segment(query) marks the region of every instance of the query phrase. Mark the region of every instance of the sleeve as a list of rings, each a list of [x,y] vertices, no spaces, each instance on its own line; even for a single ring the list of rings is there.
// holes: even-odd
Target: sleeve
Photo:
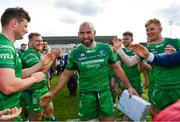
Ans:
[[[9,48],[4,48],[2,49],[1,47],[0,52],[0,68],[13,68],[14,70],[14,66],[16,55],[16,54],[15,50],[13,50]]]
[[[110,46],[109,47],[110,55],[108,60],[109,64],[115,64],[116,62],[116,58],[115,54]]]
[[[38,63],[39,61],[40,63],[40,58],[34,53],[25,54],[24,52],[22,59],[23,63],[23,64],[27,66],[28,67],[30,67]]]
[[[152,64],[164,67],[172,67],[178,65],[180,65],[180,51],[178,51],[172,54],[168,54],[161,56],[155,55],[153,61],[151,62]]]
[[[66,69],[71,70],[76,70],[77,68],[77,66],[75,62],[74,61],[73,54],[72,53],[68,55],[68,59]]]

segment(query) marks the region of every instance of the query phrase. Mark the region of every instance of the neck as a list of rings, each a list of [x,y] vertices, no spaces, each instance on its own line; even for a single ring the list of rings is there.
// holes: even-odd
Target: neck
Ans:
[[[157,44],[161,43],[164,39],[161,35],[160,38],[159,38],[156,40],[151,43]]]
[[[3,28],[1,33],[12,42],[14,43],[16,40],[14,34],[13,35],[12,31],[6,30],[8,29]]]
[[[125,47],[126,50],[132,50],[131,45],[133,44],[130,45]]]

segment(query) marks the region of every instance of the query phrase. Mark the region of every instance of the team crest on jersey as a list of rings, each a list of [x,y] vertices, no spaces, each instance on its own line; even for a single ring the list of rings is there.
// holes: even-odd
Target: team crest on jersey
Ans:
[[[85,56],[85,54],[83,53],[81,53],[80,56],[81,57]]]
[[[102,50],[98,53],[102,55],[104,54],[104,50]]]

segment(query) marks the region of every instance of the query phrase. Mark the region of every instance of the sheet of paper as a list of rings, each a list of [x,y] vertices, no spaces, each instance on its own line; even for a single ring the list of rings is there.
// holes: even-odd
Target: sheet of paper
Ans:
[[[129,97],[129,93],[128,90],[124,90],[121,97],[120,96],[119,105],[119,109],[124,113],[131,119],[135,121],[144,121],[151,105],[150,103],[137,96],[133,95],[134,96]]]

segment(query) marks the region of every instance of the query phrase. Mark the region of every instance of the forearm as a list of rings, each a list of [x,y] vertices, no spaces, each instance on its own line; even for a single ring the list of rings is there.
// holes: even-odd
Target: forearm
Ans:
[[[35,79],[32,77],[28,77],[30,78],[23,79],[19,78],[15,78],[11,79],[13,82],[6,84],[6,85],[2,91],[4,94],[8,95],[16,92],[23,91],[30,87],[31,85],[35,83]]]
[[[41,72],[45,73],[49,70],[53,63],[53,61],[50,61],[50,63],[40,69]]]
[[[180,55],[179,57],[180,53],[180,52],[176,52],[176,53],[164,55],[162,56],[155,55],[151,53],[150,54],[150,55],[147,60],[152,64],[164,67],[172,67],[178,65],[180,65]]]
[[[122,81],[126,88],[128,88],[128,89],[132,87],[125,73],[122,69],[123,68],[118,68],[114,69],[114,71],[117,77]]]
[[[116,50],[117,52],[118,53],[125,64],[125,65],[130,67],[140,62],[138,58],[137,57],[129,58],[129,56],[127,56],[124,52],[121,47]]]
[[[60,78],[57,82],[54,88],[50,91],[53,96],[55,96],[55,94],[57,94],[64,86],[68,81],[68,80],[73,74],[74,73],[69,74],[69,72],[68,74],[66,68],[65,70],[60,77]]]
[[[26,78],[32,76],[30,75],[36,72],[40,71],[40,68],[41,70],[43,66],[41,62],[40,62],[36,64],[31,67],[24,69],[23,68],[22,74],[22,78]]]

